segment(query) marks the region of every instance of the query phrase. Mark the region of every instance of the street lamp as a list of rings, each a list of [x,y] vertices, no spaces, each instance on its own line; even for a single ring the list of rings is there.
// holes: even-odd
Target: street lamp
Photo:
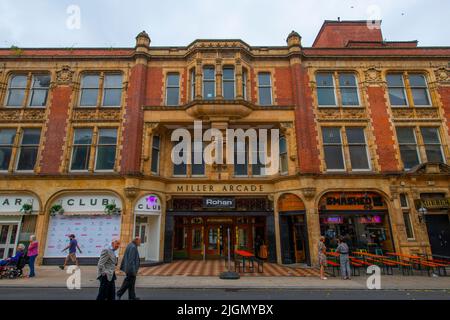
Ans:
[[[418,209],[419,215],[419,221],[422,222],[420,223],[425,222],[426,215],[428,211],[425,207],[422,206],[422,207]]]

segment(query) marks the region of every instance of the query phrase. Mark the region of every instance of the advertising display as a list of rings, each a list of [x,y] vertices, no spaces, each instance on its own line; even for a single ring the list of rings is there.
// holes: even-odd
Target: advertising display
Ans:
[[[48,233],[47,243],[45,253],[45,257],[63,257],[67,255],[67,252],[61,252],[69,243],[68,235],[74,234],[82,251],[82,254],[76,253],[80,257],[99,257],[102,249],[110,245],[112,239],[119,239],[120,233],[121,215],[87,216],[72,216],[56,215],[51,218]]]

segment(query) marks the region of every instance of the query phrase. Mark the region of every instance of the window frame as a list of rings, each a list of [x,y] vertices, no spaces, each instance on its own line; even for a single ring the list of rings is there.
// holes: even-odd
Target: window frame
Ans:
[[[337,88],[336,84],[337,84],[335,77],[335,72],[333,71],[319,70],[315,72],[316,92],[316,94],[317,104],[319,108],[339,108],[339,103],[337,93]],[[319,102],[319,88],[333,88],[334,99],[335,103],[334,105],[321,105]],[[333,82],[333,86],[322,86],[317,83],[317,75],[319,74],[331,74],[331,77]]]
[[[152,136],[151,156],[150,167],[150,172],[155,175],[159,175],[160,173],[160,167],[161,147],[161,136],[157,134]],[[157,153],[157,159],[156,164],[157,168],[154,172],[152,166],[155,154],[156,151]],[[157,137],[159,141],[159,146],[157,147],[155,147],[155,137]]]
[[[94,156],[95,156],[93,170],[95,172],[115,172],[117,163],[116,164],[117,157],[118,137],[118,128],[114,127],[100,127],[96,128],[96,139],[94,147],[95,147]],[[98,150],[100,146],[112,146],[112,144],[100,144],[100,131],[105,129],[110,130],[112,129],[116,131],[116,136],[115,151],[114,164],[112,169],[97,169],[98,154]]]
[[[119,108],[122,106],[123,96],[123,73],[121,72],[104,72],[100,74],[99,92],[101,89],[101,95],[102,95],[101,99],[100,108]],[[104,104],[105,95],[105,91],[110,89],[115,90],[120,89],[121,94],[120,97],[120,104],[118,105],[106,106]],[[106,78],[108,75],[112,75],[121,76],[121,84],[120,88],[116,87],[110,87],[106,88],[105,83],[106,85]]]
[[[39,159],[40,146],[42,138],[42,128],[40,127],[29,127],[25,128],[20,128],[20,131],[19,135],[20,135],[17,147],[16,156],[15,154],[16,159],[15,160],[14,171],[20,173],[31,173],[35,172],[38,159]],[[19,162],[20,160],[20,156],[22,152],[23,142],[23,138],[26,130],[39,130],[39,141],[37,145],[30,144],[24,145],[30,147],[36,147],[37,149],[36,161],[32,170],[22,170],[18,169]]]
[[[222,95],[225,100],[235,100],[236,98],[236,71],[234,66],[226,65],[222,67]],[[225,85],[226,81],[228,83],[233,83],[233,97],[234,98],[230,99],[225,98],[224,91],[225,93]],[[224,72],[225,69],[228,69],[233,71],[233,78],[231,79],[225,79]]]
[[[415,107],[422,108],[432,107],[433,105],[431,98],[431,96],[427,77],[425,73],[421,72],[407,72],[409,90],[410,90],[412,100],[413,104],[411,104]],[[425,89],[429,103],[428,105],[416,104],[414,100],[413,89]],[[411,86],[410,79],[410,75],[418,75],[422,76],[425,82],[425,87]]]
[[[181,102],[180,85],[181,80],[180,73],[176,71],[172,72],[168,72],[166,73],[165,94],[165,100],[166,106],[172,106],[170,107],[180,106]],[[178,92],[178,99],[177,104],[170,104],[168,103],[168,99],[169,89],[171,89],[172,88],[176,88]],[[175,75],[178,77],[178,83],[175,87],[175,85],[169,85],[169,81],[168,80],[169,76],[172,76]]]
[[[247,101],[247,86],[248,76],[248,72],[246,68],[243,68],[242,71],[242,90],[243,100]]]
[[[258,86],[257,84],[258,92],[258,104],[265,107],[268,106],[272,106],[274,105],[273,92],[273,88],[272,73],[269,71],[259,71],[257,75],[258,81]],[[261,101],[261,88],[269,88],[270,96],[270,104],[262,104]],[[260,82],[260,75],[263,74],[267,74],[269,77],[269,85],[261,85]]]
[[[194,101],[196,96],[196,68],[194,67],[190,69],[190,101]]]
[[[5,92],[3,104],[2,104],[4,108],[14,109],[15,108],[45,109],[48,107],[51,85],[52,77],[50,73],[45,71],[38,71],[34,72],[11,72],[8,76],[8,83]],[[46,90],[46,100],[44,106],[31,106],[31,92],[34,90]],[[23,90],[24,94],[22,102],[20,106],[8,105],[10,97],[11,90]],[[35,76],[49,76],[49,86],[44,89],[33,89],[33,80]],[[26,79],[26,83],[25,87],[11,87],[12,79],[16,76],[24,76]]]
[[[400,193],[399,195],[400,207],[402,211],[403,222],[405,225],[405,230],[406,236],[408,241],[415,241],[416,237],[412,219],[411,214],[409,201],[408,196],[406,193]],[[411,232],[413,237],[408,237],[408,232],[407,230],[408,228],[406,224],[405,218],[405,214],[409,215],[408,216],[409,223],[410,229]],[[402,196],[405,200],[407,206],[403,206],[402,201]]]
[[[408,97],[407,82],[405,81],[405,77],[404,73],[400,72],[394,72],[387,72],[386,75],[386,79],[387,93],[389,97],[390,93],[390,91],[389,93],[390,88],[397,89],[403,89],[403,93],[405,98],[406,105],[398,105],[392,104],[390,97],[389,99],[389,103],[392,108],[407,108],[411,107],[411,105]],[[389,84],[387,78],[390,75],[400,75],[401,77],[402,83],[402,87],[396,86],[389,86]]]
[[[68,170],[71,173],[85,173],[90,171],[89,167],[92,155],[92,149],[94,141],[95,129],[94,127],[77,127],[73,129],[72,134],[72,142],[70,152],[71,150],[71,155]],[[72,169],[73,160],[74,152],[74,147],[76,146],[89,146],[89,153],[87,161],[88,163],[87,169],[80,170],[76,169]],[[91,143],[89,144],[75,144],[75,131],[81,129],[90,129],[91,131]],[[95,164],[94,167],[95,169]]]
[[[280,147],[279,154],[279,160],[280,164],[279,169],[279,174],[282,175],[288,175],[289,173],[289,158],[288,153],[289,155],[288,148],[288,140],[286,135],[280,135],[279,140],[283,139],[285,140],[286,150],[285,152],[281,152],[281,148]],[[281,166],[282,161],[281,159],[284,154],[286,157],[286,171],[282,171],[282,164]],[[281,146],[281,143],[280,144]]]
[[[6,170],[1,170],[0,168],[0,173],[9,173],[12,165],[15,161],[14,156],[14,150],[16,146],[17,142],[18,128],[11,127],[7,127],[3,128],[3,126],[0,130],[13,130],[15,131],[13,140],[11,144],[0,144],[0,146],[4,147],[8,147],[11,148],[11,155],[9,160],[8,167]]]
[[[408,171],[412,169],[414,167],[408,168],[406,168],[405,165],[404,161],[402,157],[401,149],[401,145],[412,145],[412,143],[400,143],[398,136],[397,128],[408,128],[412,129],[415,141],[416,151],[419,162],[418,165],[422,164],[423,163],[422,158],[420,154],[420,148],[417,137],[416,127],[414,126],[397,126],[395,132],[397,140],[398,148],[399,146],[400,159],[402,162],[403,169],[404,171]]]
[[[40,73],[32,73],[31,76],[30,80],[28,96],[28,100],[26,106],[30,108],[37,109],[41,109],[46,108],[48,103],[50,90],[51,82],[51,78],[50,74]],[[36,106],[31,104],[32,98],[32,96],[35,90],[38,91],[46,91],[46,95],[45,102],[44,106],[40,106],[38,105]],[[34,77],[36,77],[37,76],[48,76],[50,81],[48,87],[42,88],[34,88]]]
[[[348,154],[351,168],[351,171],[358,172],[369,172],[373,170],[372,166],[370,153],[369,150],[367,138],[366,129],[365,127],[355,126],[343,126],[344,130],[346,139],[346,149],[348,150]],[[353,129],[357,128],[361,129],[364,136],[364,146],[366,154],[367,159],[368,167],[367,169],[354,169],[352,164],[351,161],[351,155],[350,146],[354,145],[357,146],[362,146],[362,144],[360,143],[350,143],[348,140],[347,130],[348,128],[352,128]]]
[[[249,163],[249,143],[246,141],[248,140],[246,137],[244,144],[244,149],[245,155],[244,153],[245,159],[245,164],[241,164],[237,163],[238,151],[238,140],[234,141],[234,149],[235,147],[233,158],[234,156],[233,163],[233,176],[239,178],[243,178],[250,177],[251,168],[250,167],[252,164]],[[245,167],[246,174],[237,174],[236,169],[236,165],[242,166]]]
[[[346,172],[347,170],[347,166],[345,156],[345,148],[343,139],[342,128],[341,126],[322,126],[321,129],[321,133],[322,133],[321,137],[322,141],[322,146],[324,157],[324,161],[326,172]],[[343,167],[342,169],[329,169],[326,163],[326,156],[325,147],[326,145],[337,146],[335,145],[340,145],[341,147],[341,152]],[[326,128],[337,128],[340,136],[340,144],[335,143],[325,143],[324,139],[323,138],[323,129]]]
[[[337,77],[338,84],[335,89],[335,94],[336,96],[336,91],[339,90],[340,101],[338,102],[342,108],[361,108],[362,104],[361,101],[361,97],[359,87],[358,77],[356,73],[343,71],[341,73],[340,71],[336,73]],[[356,90],[356,95],[358,100],[358,104],[357,105],[353,105],[345,104],[343,102],[342,88],[352,88]],[[354,78],[355,82],[355,86],[343,86],[340,82],[340,78],[339,80],[340,75],[347,75],[352,75]]]
[[[217,75],[216,68],[212,65],[204,65],[202,69],[202,94],[203,100],[215,100],[217,97],[216,87],[216,83],[217,79],[216,80]],[[213,84],[213,94],[211,98],[207,98],[205,93],[205,82],[212,82]],[[213,79],[205,79],[205,71],[206,69],[210,69],[214,71],[214,76],[211,78]]]
[[[428,156],[426,146],[429,145],[435,145],[433,146],[439,145],[436,143],[431,143],[433,144],[427,143],[425,143],[425,141],[423,137],[422,129],[426,128],[427,129],[434,129],[436,130],[436,134],[439,141],[439,144],[441,154],[443,161],[444,165],[445,164],[447,163],[445,154],[444,149],[442,143],[441,135],[439,127],[431,126],[419,126],[419,130],[421,137],[423,143],[424,153],[426,157],[427,162],[432,162],[428,160]]]

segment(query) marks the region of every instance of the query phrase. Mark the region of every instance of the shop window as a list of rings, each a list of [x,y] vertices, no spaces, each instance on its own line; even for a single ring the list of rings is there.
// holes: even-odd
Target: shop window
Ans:
[[[223,70],[222,84],[223,90],[223,95],[224,99],[228,100],[232,100],[235,99],[235,75],[234,68],[232,67],[224,67]]]
[[[166,105],[171,106],[175,106],[179,105],[179,97],[180,85],[179,83],[180,79],[179,73],[169,73],[166,78]]]
[[[358,88],[355,75],[351,73],[339,73],[339,89],[341,94],[342,104],[344,106],[360,106],[358,92]]]
[[[242,87],[243,99],[246,100],[247,100],[247,89],[248,73],[246,69],[243,69],[242,74]]]
[[[317,92],[318,104],[320,106],[336,106],[336,99],[334,82],[333,73],[316,73]]]
[[[403,218],[405,226],[405,230],[406,234],[408,240],[412,240],[415,238],[414,235],[411,219],[409,202],[406,194],[400,194],[400,202],[403,214]]]
[[[99,129],[98,134],[98,140],[96,154],[96,158],[95,171],[109,171],[114,170],[115,164],[116,153],[117,135],[117,129],[109,129]]]
[[[424,144],[426,154],[428,162],[445,162],[443,152],[439,135],[438,128],[428,127],[421,127],[420,129],[422,136]]]
[[[203,69],[203,99],[210,100],[215,98],[215,70],[213,66],[205,66]]]
[[[158,174],[159,172],[160,152],[160,138],[158,135],[154,135],[156,136],[153,136],[152,141],[151,168],[151,172],[155,174]]]
[[[103,106],[113,107],[117,107],[121,106],[122,88],[122,74],[106,74],[104,79],[103,98]]]
[[[43,74],[30,74],[28,75],[15,75],[11,76],[8,88],[6,106],[13,107],[22,107],[26,104],[25,100],[28,96],[28,107],[45,107],[47,103],[48,92],[50,85],[50,76]]]
[[[350,127],[346,127],[346,133],[348,145],[351,164],[352,170],[370,170],[370,165],[368,157],[368,151],[367,149],[364,128]]]
[[[192,231],[192,250],[202,250],[203,240],[202,228],[194,228]]]
[[[16,134],[16,129],[1,129],[0,132],[0,171],[8,171],[10,164],[10,163],[12,156],[12,152],[14,144],[14,142]]]
[[[107,107],[121,107],[122,87],[122,75],[118,73],[90,73],[82,75],[81,81],[80,98],[79,107],[96,107],[100,105]]]
[[[430,106],[431,102],[426,78],[423,74],[415,73],[391,73],[386,76],[391,106],[395,107],[412,106]]]
[[[268,72],[261,72],[259,73],[258,74],[258,82],[259,104],[261,105],[273,105],[272,96],[271,74]]]
[[[401,156],[403,162],[404,168],[408,170],[421,163],[420,162],[419,154],[415,132],[413,127],[397,127],[396,129],[397,135]]]
[[[342,141],[340,129],[339,127],[322,127],[322,133],[324,149],[325,161],[327,170],[345,170],[345,166],[344,162]]]
[[[288,158],[287,141],[285,136],[280,136],[279,143],[279,150],[280,154],[279,158],[280,166],[280,173],[283,174],[287,174],[288,172]]]
[[[21,139],[20,145],[18,151],[19,152],[16,170],[19,171],[32,171],[34,170],[37,158],[39,146],[41,130],[39,129],[24,129]]]
[[[74,129],[74,135],[73,142],[71,163],[70,168],[71,171],[87,171],[89,167],[90,149],[91,149],[93,130],[84,128],[82,129]]]

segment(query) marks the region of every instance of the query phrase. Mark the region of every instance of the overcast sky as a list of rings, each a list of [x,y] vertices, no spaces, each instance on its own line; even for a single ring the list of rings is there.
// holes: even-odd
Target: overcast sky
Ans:
[[[291,30],[296,30],[303,38],[303,46],[311,46],[324,20],[336,20],[338,16],[343,20],[351,20],[382,19],[383,34],[386,40],[419,40],[419,46],[450,46],[450,0],[276,0],[146,0],[0,0],[0,47],[85,47],[134,47],[134,38],[142,29],[148,32],[154,46],[173,46],[186,45],[198,38],[239,38],[251,45],[284,45],[287,36]]]

